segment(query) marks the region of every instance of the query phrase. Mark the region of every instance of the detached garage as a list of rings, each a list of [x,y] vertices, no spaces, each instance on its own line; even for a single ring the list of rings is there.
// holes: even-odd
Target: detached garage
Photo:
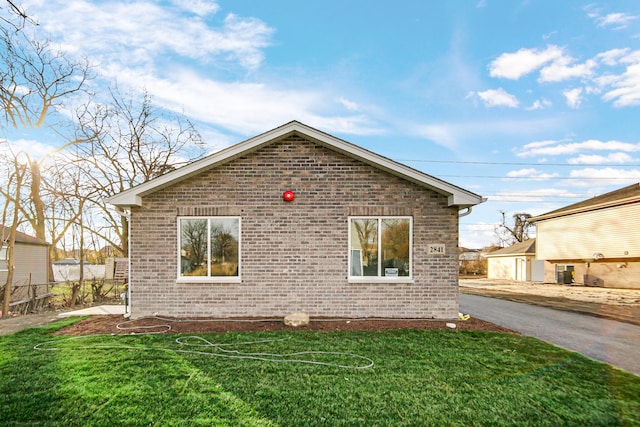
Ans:
[[[536,239],[530,239],[523,242],[520,242],[509,247],[505,248],[486,254],[488,269],[488,279],[497,279],[519,281],[544,281],[544,261],[536,260],[535,247],[535,243]]]

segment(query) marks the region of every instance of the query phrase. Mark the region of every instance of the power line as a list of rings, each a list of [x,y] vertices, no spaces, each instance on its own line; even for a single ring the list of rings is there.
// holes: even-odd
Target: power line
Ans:
[[[517,162],[492,162],[470,161],[461,161],[439,160],[413,159],[394,159],[395,161],[402,162],[434,163],[453,164],[464,164],[487,165],[504,165],[527,166],[540,166],[538,167],[551,166],[576,167],[640,167],[640,164],[580,164],[558,163],[539,163]]]
[[[519,193],[513,195],[521,196],[525,196],[531,198],[543,198],[570,199],[589,198],[594,196],[590,194],[583,194],[561,195],[557,195],[535,194],[525,194]],[[481,195],[488,197],[506,197],[510,196],[510,193],[498,193],[494,194],[488,193],[484,193]]]
[[[479,178],[494,179],[517,180],[531,180],[536,181],[559,180],[627,180],[631,179],[636,180],[640,180],[640,176],[622,177],[555,177],[523,176],[519,177],[501,176],[477,175],[453,175],[446,174],[442,175],[437,175],[438,177],[459,178]]]

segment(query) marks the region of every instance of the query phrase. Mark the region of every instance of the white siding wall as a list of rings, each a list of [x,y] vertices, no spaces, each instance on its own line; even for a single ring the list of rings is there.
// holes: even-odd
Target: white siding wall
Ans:
[[[594,253],[602,253],[605,258],[640,258],[640,204],[630,205],[572,215],[543,221],[537,223],[537,235],[536,248],[537,258],[544,260],[580,259],[589,260],[593,259]]]
[[[80,265],[53,265],[54,282],[75,281],[79,280],[80,274]],[[98,279],[105,278],[105,265],[85,265],[84,267],[83,276],[85,280]]]

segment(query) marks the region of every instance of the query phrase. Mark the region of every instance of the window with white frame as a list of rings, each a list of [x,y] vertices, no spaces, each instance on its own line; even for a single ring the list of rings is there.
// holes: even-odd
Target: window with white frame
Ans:
[[[412,246],[412,217],[351,217],[349,221],[349,277],[354,278],[362,277],[395,278],[412,278],[412,264],[411,260]]]
[[[179,278],[240,278],[240,218],[234,217],[182,217],[178,219],[179,251]]]

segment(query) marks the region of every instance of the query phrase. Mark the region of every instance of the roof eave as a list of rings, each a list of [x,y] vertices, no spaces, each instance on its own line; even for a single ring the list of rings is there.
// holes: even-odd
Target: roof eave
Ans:
[[[448,197],[448,205],[463,208],[468,208],[487,201],[483,197],[441,180],[353,144],[308,126],[296,121],[292,121],[284,125],[239,143],[164,175],[120,193],[110,198],[108,202],[116,207],[123,208],[142,206],[142,198],[167,186],[188,178],[199,173],[204,169],[211,168],[230,161],[237,157],[244,155],[272,141],[294,133],[299,133],[332,150],[339,152],[397,176],[423,186]]]
[[[180,181],[187,179],[192,176],[196,175],[205,169],[215,167],[223,163],[228,162],[239,156],[247,153],[274,139],[282,137],[293,131],[286,126],[295,123],[293,122],[281,127],[233,145],[212,154],[152,180],[138,185],[122,192],[108,199],[108,203],[121,208],[126,208],[138,206],[142,206],[142,198],[147,195]]]
[[[640,198],[636,196],[604,203],[581,207],[580,208],[557,211],[530,218],[529,221],[533,223],[555,218],[571,215],[615,207],[629,204],[640,203]]]

